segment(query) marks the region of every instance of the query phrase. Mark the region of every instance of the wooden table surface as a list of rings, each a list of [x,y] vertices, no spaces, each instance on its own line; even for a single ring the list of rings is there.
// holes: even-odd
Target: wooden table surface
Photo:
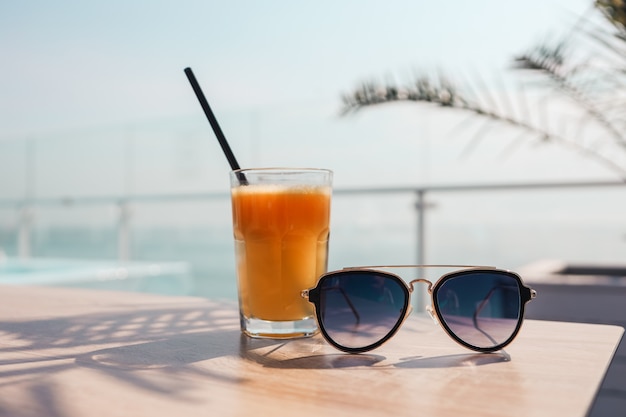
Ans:
[[[583,416],[587,414],[624,329],[614,326],[526,320],[518,338],[503,353],[481,354],[468,351],[448,338],[439,326],[425,316],[411,316],[392,340],[369,354],[347,355],[333,349],[319,337],[287,341],[252,339],[240,335],[236,303],[185,297],[168,297],[145,294],[0,285],[0,416],[25,417],[96,416],[299,416],[358,416]]]

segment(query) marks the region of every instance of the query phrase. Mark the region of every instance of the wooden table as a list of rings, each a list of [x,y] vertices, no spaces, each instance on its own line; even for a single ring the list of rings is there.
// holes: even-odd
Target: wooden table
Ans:
[[[440,327],[424,316],[410,317],[394,339],[369,354],[347,355],[330,348],[320,337],[287,341],[249,339],[239,333],[236,303],[185,297],[168,297],[143,294],[52,288],[0,286],[0,415],[16,417],[105,416],[299,416],[552,416],[583,416],[588,412],[624,329],[615,326],[526,320],[519,336],[503,353],[479,354],[467,350],[450,340]]]

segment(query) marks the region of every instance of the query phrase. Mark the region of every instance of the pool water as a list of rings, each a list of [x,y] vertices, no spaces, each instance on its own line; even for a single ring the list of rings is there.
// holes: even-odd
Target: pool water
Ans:
[[[4,258],[0,260],[0,284],[59,286],[156,293],[172,295],[183,295],[192,294],[194,285],[190,265],[185,262],[142,262],[138,261],[124,262],[113,260],[92,260],[45,258],[21,259]]]

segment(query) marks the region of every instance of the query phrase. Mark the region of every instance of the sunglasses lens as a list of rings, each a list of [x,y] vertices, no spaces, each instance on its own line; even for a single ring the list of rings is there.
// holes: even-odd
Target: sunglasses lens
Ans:
[[[514,337],[519,327],[521,317],[522,305],[520,287],[520,283],[513,274],[502,271],[465,271],[448,276],[441,284],[436,287],[434,295],[436,306],[444,325],[452,335],[470,347],[486,350],[505,345]]]
[[[397,279],[392,276],[373,272],[362,272],[348,271],[324,277],[320,283],[320,294],[318,315],[324,332],[339,347],[356,350],[360,349],[367,350],[382,342],[398,328],[407,309],[409,296],[407,288]]]

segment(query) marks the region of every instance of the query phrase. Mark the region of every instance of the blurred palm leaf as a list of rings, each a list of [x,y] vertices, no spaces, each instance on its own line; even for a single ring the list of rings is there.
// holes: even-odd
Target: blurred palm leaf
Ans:
[[[626,26],[626,1],[622,0],[596,0],[595,5],[605,16],[621,33],[617,34],[624,39],[624,29]]]
[[[471,139],[465,153],[472,148],[487,135],[491,124],[506,124],[522,131],[516,140],[533,139],[541,143],[552,142],[581,153],[608,168],[626,180],[626,4],[624,0],[596,0],[594,12],[600,11],[605,26],[609,22],[608,29],[586,17],[579,20],[568,37],[551,44],[538,45],[519,55],[513,61],[513,67],[539,76],[544,82],[544,95],[530,105],[526,92],[522,90],[513,95],[502,94],[498,105],[494,94],[481,82],[478,89],[479,95],[468,93],[468,86],[461,88],[440,73],[437,77],[421,76],[405,86],[393,83],[364,82],[351,92],[342,96],[342,114],[354,113],[366,107],[394,102],[421,102],[442,107],[461,110],[483,118],[487,122]],[[559,100],[565,98],[576,106],[578,113],[564,123],[555,124],[549,117],[556,117]],[[574,40],[591,42],[583,58],[573,52],[581,49]],[[568,133],[562,126],[567,123],[577,123],[576,133]],[[583,35],[581,39],[573,35]]]

